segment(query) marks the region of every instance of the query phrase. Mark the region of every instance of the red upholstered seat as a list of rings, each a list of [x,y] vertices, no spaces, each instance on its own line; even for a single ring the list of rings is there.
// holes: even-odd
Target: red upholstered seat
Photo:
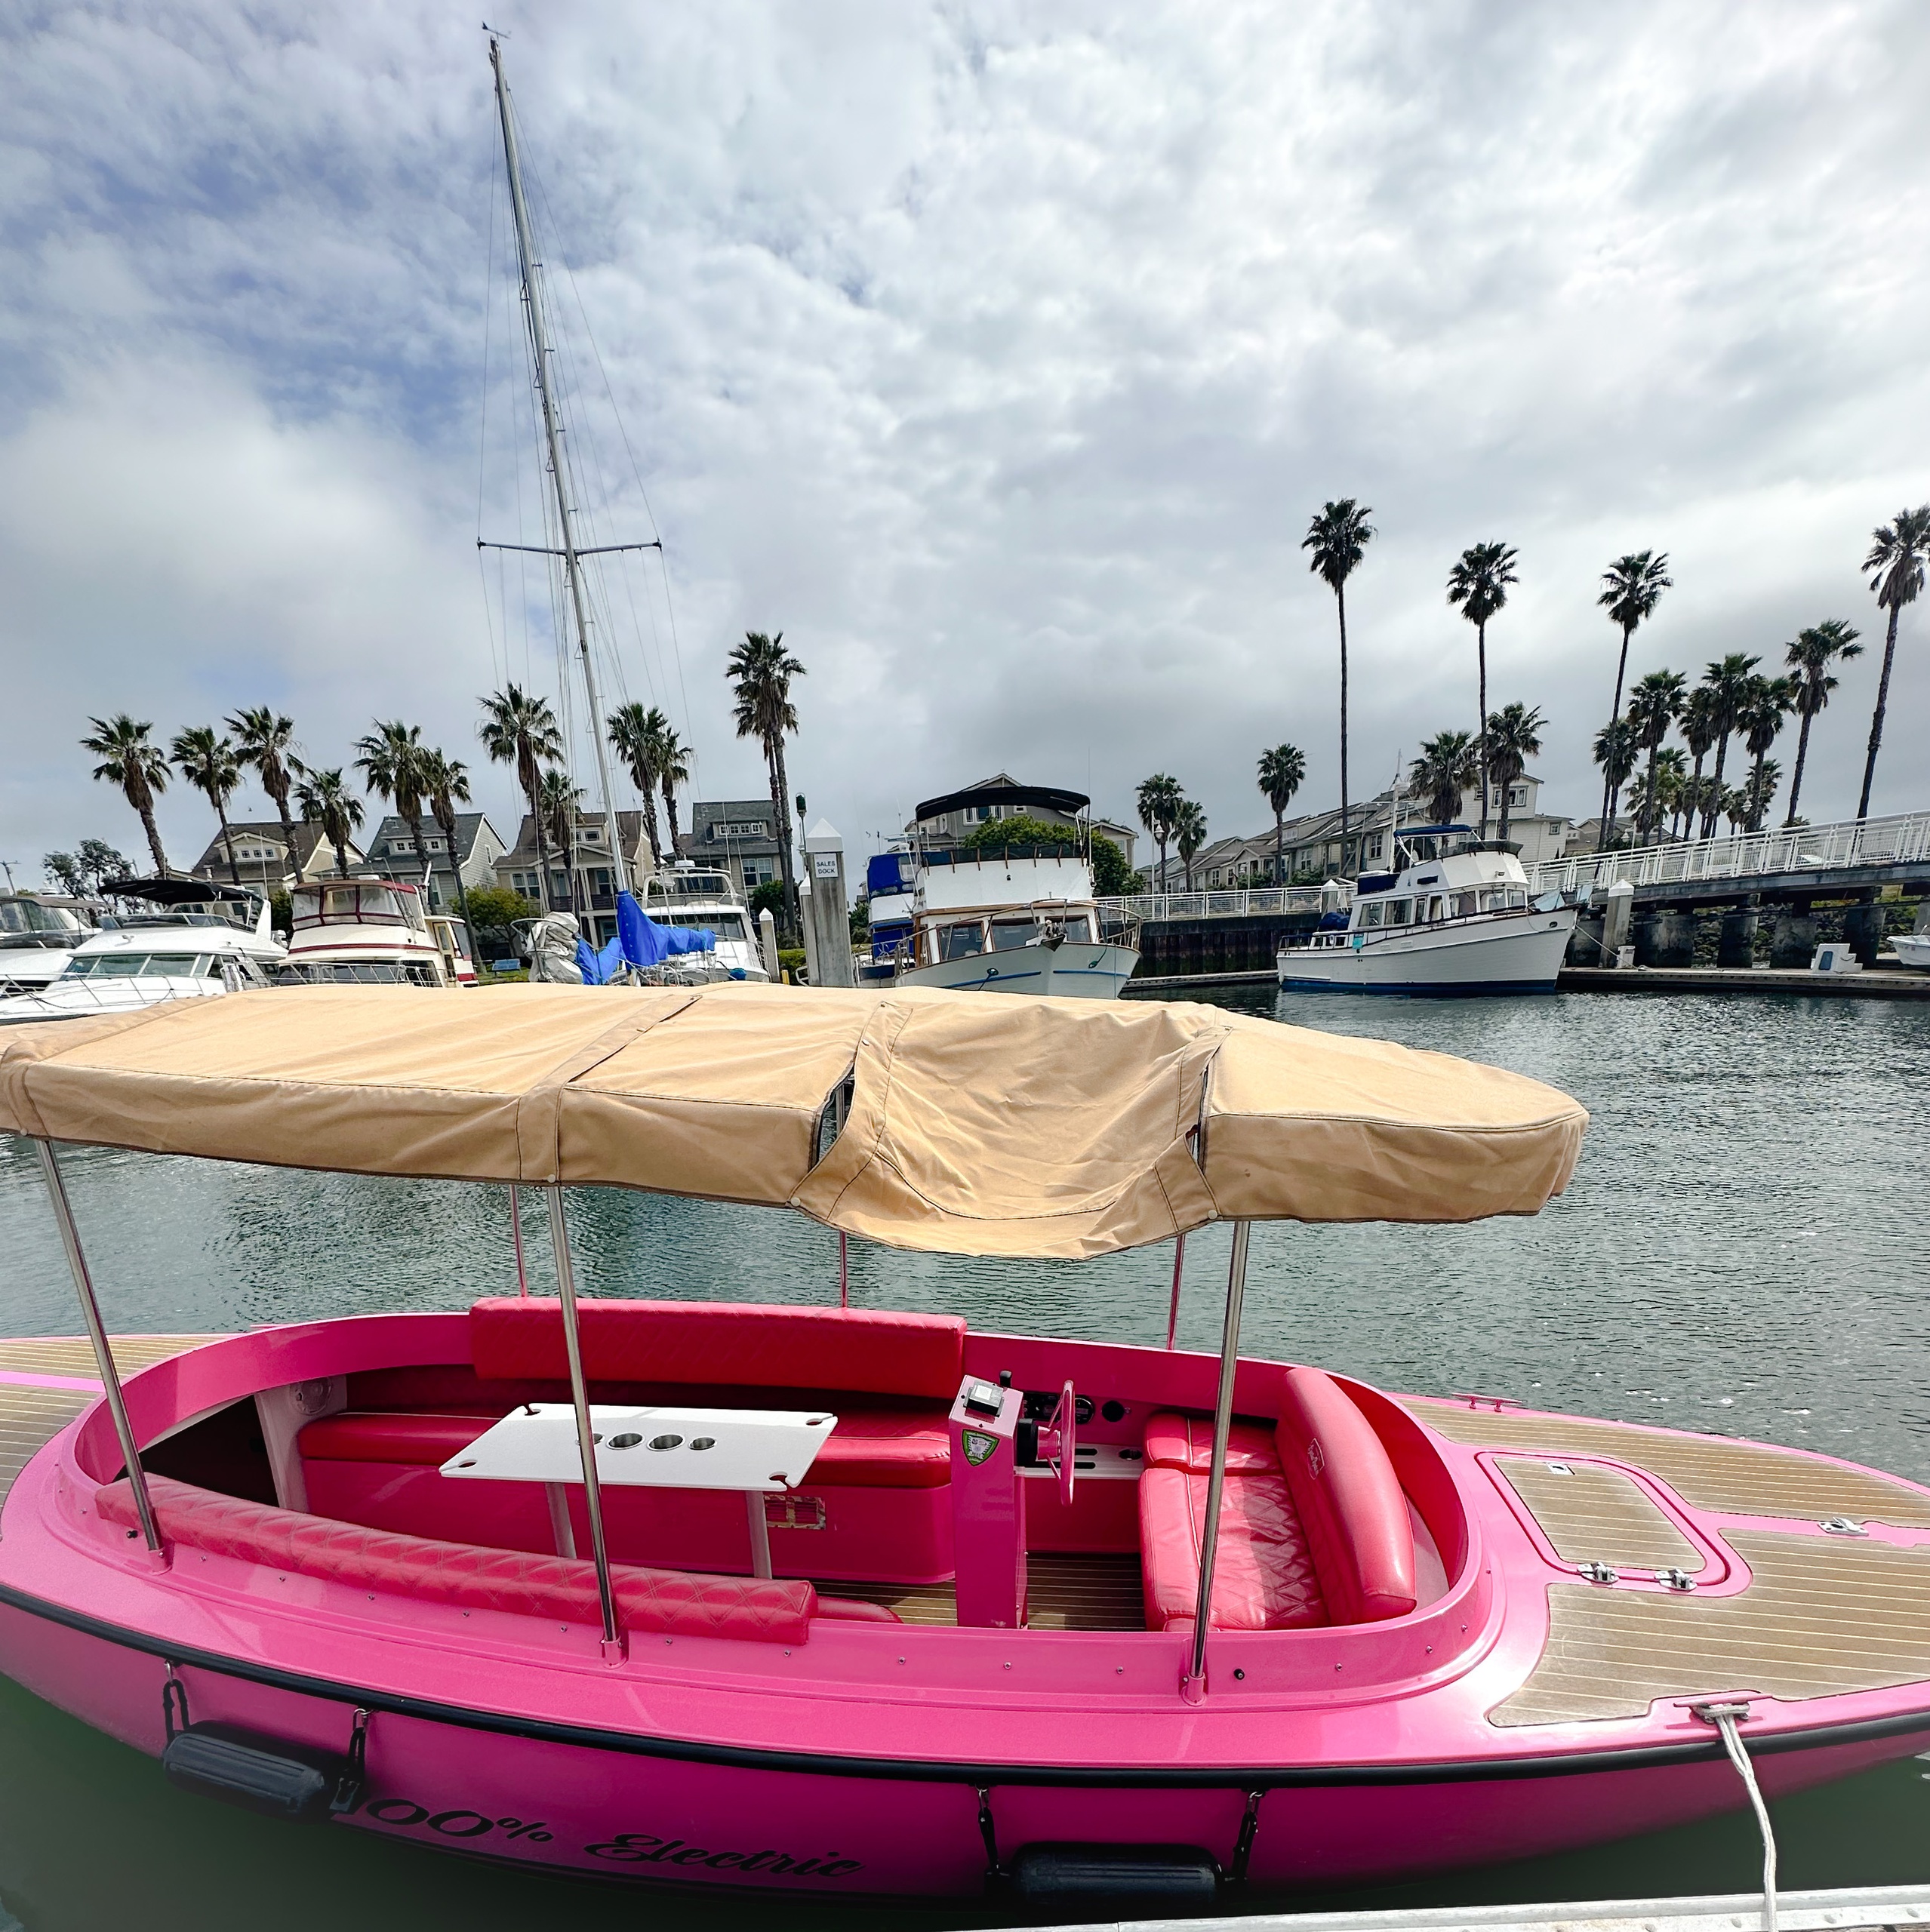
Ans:
[[[1150,1417],[1144,1437],[1146,1466],[1187,1470],[1202,1475],[1210,1473],[1214,1429],[1211,1417],[1193,1417],[1173,1411],[1161,1411]],[[1280,1474],[1281,1466],[1272,1425],[1236,1421],[1231,1424],[1226,1467],[1228,1474]]]
[[[349,1585],[458,1605],[599,1625],[602,1616],[594,1566],[585,1561],[397,1534],[246,1502],[155,1475],[148,1483],[162,1536],[181,1545]],[[790,1644],[806,1641],[817,1599],[808,1582],[710,1575],[613,1565],[611,1575],[619,1615],[624,1627],[674,1635],[716,1636]],[[138,1521],[130,1484],[125,1479],[96,1490],[96,1506],[103,1521],[131,1528]]]
[[[895,1312],[760,1305],[591,1300],[579,1303],[579,1329],[587,1380],[848,1390],[951,1402],[961,1378],[965,1323],[957,1318]],[[477,1376],[485,1380],[563,1377],[568,1371],[559,1302],[553,1299],[516,1297],[479,1300],[470,1309],[471,1354]]]
[[[392,1463],[439,1467],[485,1433],[500,1417],[494,1414],[406,1414],[350,1411],[325,1417],[305,1425],[298,1438],[299,1452],[305,1459]]]
[[[1329,1620],[1292,1497],[1283,1476],[1276,1474],[1243,1474],[1225,1481],[1209,1620],[1215,1629],[1258,1630],[1319,1626]],[[1145,1471],[1139,1484],[1143,1574],[1149,1628],[1191,1629],[1196,1614],[1202,1546],[1208,1481],[1206,1475],[1167,1467]]]

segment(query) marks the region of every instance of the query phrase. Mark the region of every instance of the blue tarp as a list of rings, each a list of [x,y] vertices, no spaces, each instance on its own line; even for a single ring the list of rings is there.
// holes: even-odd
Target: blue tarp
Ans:
[[[578,939],[577,955],[585,984],[611,984],[620,977],[626,965],[650,968],[673,955],[715,951],[716,934],[708,928],[691,930],[660,924],[648,918],[629,891],[618,894],[617,913],[618,934],[599,952],[593,951],[586,941]]]

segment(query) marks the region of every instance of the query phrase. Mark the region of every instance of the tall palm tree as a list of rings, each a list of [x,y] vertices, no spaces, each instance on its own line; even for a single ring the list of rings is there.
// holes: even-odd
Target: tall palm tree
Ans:
[[[1648,754],[1648,768],[1637,828],[1637,843],[1647,844],[1655,828],[1655,808],[1657,796],[1655,774],[1659,750],[1681,710],[1686,682],[1685,675],[1664,669],[1650,673],[1638,681],[1630,696],[1627,718],[1636,732],[1639,747]]]
[[[1276,824],[1275,884],[1284,884],[1283,829],[1284,814],[1305,778],[1305,759],[1299,749],[1288,742],[1262,752],[1257,767],[1258,784],[1274,813]]]
[[[734,648],[727,662],[726,675],[734,685],[734,721],[738,737],[759,738],[765,754],[771,797],[780,837],[782,877],[788,921],[793,930],[797,930],[800,913],[794,870],[789,784],[784,754],[784,738],[798,730],[798,714],[789,697],[792,679],[805,674],[805,666],[782,648],[782,635],[747,632],[743,642]]]
[[[1350,498],[1328,501],[1311,519],[1301,547],[1310,552],[1310,569],[1325,580],[1335,595],[1340,640],[1340,783],[1341,804],[1341,870],[1347,870],[1350,812],[1348,782],[1348,666],[1344,587],[1376,531],[1365,521],[1371,509]]]
[[[166,790],[169,770],[162,752],[148,739],[152,722],[136,721],[124,712],[109,719],[91,718],[94,733],[79,741],[82,749],[103,760],[92,773],[95,780],[119,785],[129,805],[140,816],[158,874],[165,875],[169,869],[152,810],[155,797]]]
[[[1192,860],[1207,841],[1208,821],[1203,809],[1197,802],[1189,798],[1181,798],[1174,817],[1173,832],[1184,869],[1185,888],[1190,893],[1193,889]]]
[[[341,768],[315,771],[297,763],[292,766],[297,779],[296,797],[304,822],[317,823],[334,850],[338,875],[346,878],[349,875],[346,843],[362,823],[365,811],[361,801],[349,790]]]
[[[1925,585],[1926,559],[1930,559],[1930,503],[1899,512],[1889,525],[1878,527],[1862,569],[1869,575],[1880,608],[1888,611],[1885,646],[1857,816],[1867,818],[1876,762],[1880,746],[1901,611],[1920,593]]]
[[[1487,749],[1487,772],[1500,795],[1499,838],[1507,843],[1511,820],[1511,788],[1525,774],[1528,759],[1539,755],[1543,749],[1540,734],[1547,722],[1538,707],[1531,708],[1518,702],[1511,703],[1488,716],[1482,740]]]
[[[546,699],[509,682],[503,690],[479,700],[483,715],[478,734],[491,761],[513,764],[530,814],[539,858],[539,905],[548,911],[550,869],[540,800],[543,765],[562,759],[565,745],[554,712]]]
[[[1741,829],[1750,832],[1759,830],[1778,787],[1781,766],[1775,758],[1758,758],[1744,784],[1728,795],[1739,806]],[[1733,811],[1731,814],[1733,820],[1738,816]]]
[[[293,720],[265,706],[239,709],[226,720],[226,729],[234,735],[235,755],[241,765],[255,770],[264,792],[276,806],[289,858],[297,883],[301,874],[289,805],[291,775],[285,754],[289,752],[294,728]]]
[[[451,759],[439,748],[429,750],[423,755],[421,773],[425,798],[445,838],[454,875],[461,918],[473,945],[476,934],[470,922],[459,841],[457,806],[471,802],[471,793],[464,762]]]
[[[1630,641],[1638,626],[1652,615],[1664,590],[1673,586],[1667,572],[1667,554],[1646,551],[1627,554],[1615,561],[1604,574],[1597,602],[1621,631],[1621,641],[1610,722],[1614,723],[1621,715],[1621,697]],[[1614,808],[1605,770],[1602,821],[1605,827],[1612,824]]]
[[[1478,662],[1478,719],[1487,721],[1485,632],[1486,623],[1506,606],[1507,587],[1518,580],[1514,568],[1516,552],[1501,543],[1482,543],[1466,549],[1451,571],[1447,587],[1448,601],[1476,626]],[[1480,774],[1480,835],[1484,841],[1487,837],[1491,764],[1486,743],[1485,727],[1477,745]]]
[[[666,814],[668,839],[667,855],[675,860],[679,835],[676,798],[676,788],[691,782],[692,751],[666,721],[657,753],[659,778]]]
[[[1671,829],[1688,781],[1688,755],[1680,747],[1667,746],[1653,753],[1640,792],[1640,822],[1648,827],[1651,838],[1663,832],[1666,823]]]
[[[1157,774],[1140,783],[1134,800],[1141,823],[1156,841],[1159,854],[1156,890],[1162,892],[1168,889],[1166,872],[1168,846],[1175,829],[1177,814],[1185,796],[1177,781],[1168,774]]]
[[[1768,795],[1763,789],[1762,775],[1765,761],[1790,712],[1795,709],[1798,688],[1793,678],[1753,678],[1743,703],[1738,707],[1737,723],[1754,761],[1753,774],[1744,788],[1752,805],[1747,828],[1751,832],[1762,829],[1759,810],[1766,808]]]
[[[554,768],[544,771],[539,787],[537,816],[558,853],[573,897],[580,897],[575,858],[577,818],[583,794],[582,789],[572,783],[566,771]]]
[[[188,728],[177,734],[170,746],[170,756],[176,768],[190,785],[203,793],[216,812],[232,882],[239,888],[242,881],[225,808],[240,782],[240,767],[231,743],[209,727]]]
[[[1445,826],[1459,819],[1462,795],[1477,783],[1479,766],[1473,734],[1448,730],[1421,743],[1420,755],[1411,763],[1409,789],[1427,795],[1433,823]]]
[[[1862,654],[1862,646],[1856,641],[1860,634],[1844,620],[1833,619],[1803,629],[1786,648],[1786,661],[1791,668],[1796,691],[1795,709],[1802,720],[1785,825],[1794,826],[1813,718],[1827,706],[1830,692],[1838,688],[1839,680],[1827,672],[1831,662],[1846,661]]]
[[[1685,814],[1682,836],[1693,836],[1697,813],[1703,808],[1703,761],[1714,746],[1718,734],[1713,694],[1704,685],[1690,691],[1685,698],[1677,720],[1684,741],[1694,761],[1692,773],[1684,790]]]
[[[426,860],[422,829],[422,813],[426,795],[429,749],[421,743],[420,728],[397,720],[376,722],[373,731],[357,740],[356,767],[364,773],[368,790],[390,801],[408,828],[418,861]]]
[[[1713,775],[1715,800],[1704,814],[1703,837],[1713,837],[1723,791],[1722,778],[1729,739],[1737,728],[1741,710],[1751,697],[1755,672],[1759,657],[1732,652],[1708,664],[1702,684],[1710,694],[1710,718],[1717,754]]]
[[[659,774],[658,759],[663,734],[668,729],[668,721],[661,710],[633,700],[623,705],[607,718],[608,743],[625,764],[641,798],[645,828],[654,860],[660,866],[664,858],[657,810],[657,786]]]
[[[1639,753],[1636,732],[1628,720],[1619,717],[1597,733],[1592,750],[1594,761],[1602,768],[1605,776],[1605,797],[1611,801],[1635,770]],[[1601,821],[1597,849],[1605,851],[1611,847],[1615,829],[1611,802],[1610,811]]]

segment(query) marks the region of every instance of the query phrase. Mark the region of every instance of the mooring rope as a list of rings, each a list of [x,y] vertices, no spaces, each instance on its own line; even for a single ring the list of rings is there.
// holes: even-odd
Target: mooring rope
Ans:
[[[1764,1932],[1778,1932],[1777,1897],[1778,1880],[1778,1854],[1772,1826],[1750,1755],[1741,1737],[1738,1720],[1747,1715],[1749,1708],[1746,1703],[1724,1703],[1695,1706],[1695,1715],[1718,1728],[1728,1757],[1747,1790],[1756,1820],[1763,1850],[1762,1877]]]

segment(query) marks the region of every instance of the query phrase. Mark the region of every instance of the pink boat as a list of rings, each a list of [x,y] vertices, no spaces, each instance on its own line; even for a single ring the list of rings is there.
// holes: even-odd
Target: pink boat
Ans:
[[[1749,1769],[1771,1796],[1930,1747],[1930,1491],[1833,1459],[1765,1445],[1524,1411],[1491,1398],[1399,1398],[1313,1367],[1238,1355],[1251,1224],[1266,1219],[1445,1220],[1535,1211],[1570,1177],[1586,1117],[1565,1095],[1497,1070],[1196,1008],[734,986],[653,989],[489,989],[437,1013],[396,989],[318,988],[17,1030],[0,1048],[0,1127],[38,1140],[97,1359],[102,1392],[24,1463],[0,1509],[0,1668],[66,1712],[159,1758],[175,1783],[263,1810],[494,1859],[610,1877],[811,1895],[1188,1900],[1406,1876],[1597,1841],[1741,1805]],[[483,1297],[463,1310],[292,1324],[186,1347],[118,1377],[60,1177],[60,1142],[544,1188],[559,1292]],[[949,1317],[824,1306],[579,1298],[562,1203],[584,1183],[765,1204],[897,1246],[984,1255],[1085,1256],[1234,1223],[1223,1355],[980,1333]]]

